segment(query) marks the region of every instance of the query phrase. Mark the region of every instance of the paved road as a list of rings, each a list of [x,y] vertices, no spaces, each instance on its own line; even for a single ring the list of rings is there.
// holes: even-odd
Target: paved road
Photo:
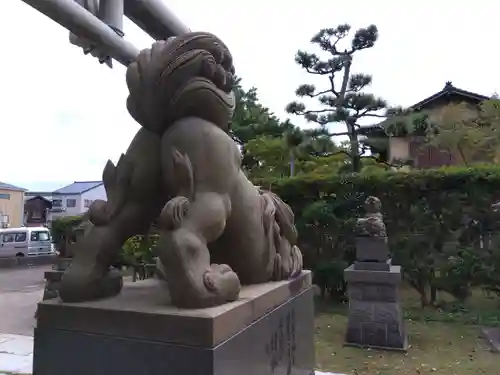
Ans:
[[[18,268],[0,269],[0,293],[20,291],[24,291],[43,286],[44,282],[44,272],[51,269],[51,265],[46,265],[44,266],[36,266],[28,268]]]
[[[45,271],[50,269],[50,266],[39,266],[30,268],[22,268],[0,269],[0,333],[16,334],[23,335],[33,335],[33,329],[35,322],[34,315],[37,304],[41,299],[43,295],[44,280],[43,279]]]

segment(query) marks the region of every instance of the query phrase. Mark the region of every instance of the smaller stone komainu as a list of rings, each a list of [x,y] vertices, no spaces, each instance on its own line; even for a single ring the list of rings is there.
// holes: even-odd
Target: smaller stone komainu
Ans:
[[[145,233],[153,221],[157,222],[161,232],[157,248],[161,271],[173,304],[180,307],[197,308],[212,306],[236,300],[242,284],[253,284],[286,279],[299,274],[302,269],[302,256],[298,247],[294,216],[289,206],[273,193],[256,188],[246,177],[241,168],[241,157],[239,149],[228,133],[235,104],[233,91],[234,71],[232,56],[224,43],[211,33],[196,32],[154,43],[151,48],[143,50],[127,70],[126,76],[129,93],[127,104],[128,112],[142,127],[115,166],[110,160],[104,168],[103,177],[108,201],[95,201],[89,210],[90,230],[73,245],[74,260],[62,278],[60,296],[63,301],[77,302],[110,296],[120,291],[121,283],[111,276],[110,266],[120,253],[123,243],[133,235]]]
[[[379,198],[373,196],[369,196],[364,203],[364,207],[366,212],[365,217],[357,219],[356,228],[356,235],[366,237],[387,237],[386,227],[383,220],[383,216],[380,211],[382,207],[381,202]]]

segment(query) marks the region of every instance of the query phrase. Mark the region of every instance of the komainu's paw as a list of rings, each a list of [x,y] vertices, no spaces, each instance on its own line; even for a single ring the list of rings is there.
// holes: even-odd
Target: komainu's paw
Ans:
[[[272,280],[276,281],[285,280],[289,278],[292,278],[300,274],[303,268],[303,260],[301,252],[299,248],[295,245],[291,247],[289,253],[284,255],[276,254],[274,258],[274,268],[273,273]],[[285,263],[285,256],[287,261]]]
[[[226,302],[233,301],[237,299],[241,288],[240,281],[236,273],[226,264],[211,264],[204,274],[203,277],[204,284],[207,290],[217,295]]]
[[[282,262],[281,255],[279,254],[275,254],[274,259],[273,275],[272,280],[275,281],[279,281],[283,280],[282,266]]]
[[[303,269],[303,257],[301,252],[297,245],[293,245],[291,250],[292,256],[292,264],[293,264],[292,268],[291,277],[294,277],[300,274]]]

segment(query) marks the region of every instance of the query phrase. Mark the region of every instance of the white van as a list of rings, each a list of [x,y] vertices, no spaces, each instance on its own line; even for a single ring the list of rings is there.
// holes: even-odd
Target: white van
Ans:
[[[19,257],[55,254],[54,246],[51,241],[50,231],[44,227],[22,227],[20,228],[10,228],[0,230],[0,258],[7,257]]]

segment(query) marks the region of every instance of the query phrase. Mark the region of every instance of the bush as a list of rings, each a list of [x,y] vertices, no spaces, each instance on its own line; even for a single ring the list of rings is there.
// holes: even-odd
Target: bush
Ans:
[[[321,281],[323,290],[343,291],[346,287],[338,287],[343,281],[343,274],[339,270],[354,259],[353,228],[356,218],[363,215],[363,200],[373,194],[381,199],[394,263],[403,265],[405,279],[421,294],[422,304],[436,303],[436,290],[445,290],[460,300],[467,298],[471,284],[481,284],[492,290],[498,290],[497,280],[500,273],[497,247],[488,249],[484,240],[488,234],[499,230],[499,215],[491,211],[491,204],[500,199],[500,166],[479,166],[474,168],[452,167],[431,170],[391,171],[345,175],[306,175],[280,180],[254,181],[257,185],[268,186],[292,207],[296,215],[296,221],[300,236],[300,245],[303,250],[306,264],[317,271],[316,279]]]
[[[116,262],[115,266],[121,268],[125,266],[130,268],[133,272],[133,281],[146,279],[154,276],[155,272],[156,264],[155,254],[154,250],[158,239],[158,235],[153,233],[149,233],[146,235],[137,235],[128,239],[123,246],[118,262]]]
[[[133,236],[126,241],[123,246],[119,258],[113,265],[117,267],[121,267],[125,266],[129,267],[140,268],[147,265],[155,264],[155,260],[154,249],[158,236],[153,229],[146,236],[142,235]],[[55,243],[58,250],[63,257],[68,256],[66,247],[71,242],[76,241],[77,231],[85,221],[88,223],[86,216],[69,216],[58,218],[52,222],[51,230],[52,242]]]
[[[78,227],[85,220],[84,216],[65,216],[52,221],[50,230],[51,232],[52,241],[55,245],[61,256],[66,256],[66,248],[68,241],[73,241],[74,229]]]
[[[134,266],[141,264],[155,264],[155,257],[154,250],[158,236],[153,234],[145,235],[140,235],[134,236],[128,239],[123,246],[122,253],[121,252],[122,261],[121,262],[125,265],[130,265]]]

